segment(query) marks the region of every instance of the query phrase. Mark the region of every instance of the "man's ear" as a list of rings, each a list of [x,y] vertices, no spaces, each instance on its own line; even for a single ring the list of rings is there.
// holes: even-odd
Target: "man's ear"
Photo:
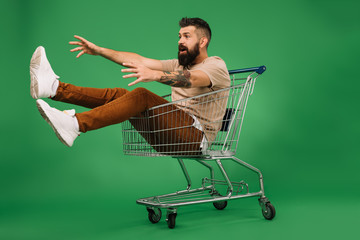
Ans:
[[[208,39],[206,37],[202,37],[200,40],[200,48],[205,48],[208,42]]]

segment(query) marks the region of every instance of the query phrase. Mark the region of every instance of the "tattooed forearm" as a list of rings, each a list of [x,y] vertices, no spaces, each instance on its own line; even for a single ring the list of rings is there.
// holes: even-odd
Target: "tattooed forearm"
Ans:
[[[183,70],[185,71],[170,72],[164,71],[164,76],[161,77],[159,81],[161,83],[169,85],[173,87],[179,87],[190,88],[191,86],[190,78],[191,76],[190,72],[187,70]]]

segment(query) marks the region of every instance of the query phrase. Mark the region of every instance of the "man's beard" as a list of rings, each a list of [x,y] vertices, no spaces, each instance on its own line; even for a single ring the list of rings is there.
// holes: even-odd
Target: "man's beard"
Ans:
[[[187,47],[186,50],[187,53],[180,54],[180,49],[184,49],[184,47],[183,46],[179,46],[178,58],[179,64],[185,68],[189,68],[189,66],[191,66],[196,58],[200,53],[199,48],[199,46],[200,45],[196,44],[193,50],[189,50]]]

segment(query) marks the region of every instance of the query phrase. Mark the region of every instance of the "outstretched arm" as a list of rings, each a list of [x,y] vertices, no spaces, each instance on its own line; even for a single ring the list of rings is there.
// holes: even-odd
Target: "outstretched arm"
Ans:
[[[103,57],[121,65],[125,62],[139,63],[153,70],[162,70],[162,63],[158,60],[146,58],[135,53],[118,51],[97,46],[93,43],[88,41],[80,36],[75,35],[74,37],[80,41],[72,41],[68,44],[75,45],[79,46],[69,51],[74,52],[80,51],[77,56],[77,59],[84,54],[95,55],[99,55]]]
[[[162,71],[152,70],[143,65],[135,63],[124,63],[123,65],[129,69],[122,69],[122,72],[128,72],[133,73],[123,76],[123,78],[130,78],[135,77],[138,79],[127,85],[131,86],[136,84],[140,82],[146,82],[157,81],[170,86],[175,87],[189,88],[194,87],[211,87],[211,82],[207,74],[200,70],[188,71],[188,70],[173,72]]]

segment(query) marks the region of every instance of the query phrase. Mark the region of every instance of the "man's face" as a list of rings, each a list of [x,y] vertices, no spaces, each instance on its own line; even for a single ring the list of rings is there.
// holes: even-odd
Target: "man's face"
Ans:
[[[191,65],[199,54],[200,53],[199,48],[199,41],[198,37],[196,33],[196,28],[193,26],[189,26],[187,27],[181,28],[179,32],[179,36],[178,49],[179,47],[178,56],[179,64],[185,67],[187,67]]]

